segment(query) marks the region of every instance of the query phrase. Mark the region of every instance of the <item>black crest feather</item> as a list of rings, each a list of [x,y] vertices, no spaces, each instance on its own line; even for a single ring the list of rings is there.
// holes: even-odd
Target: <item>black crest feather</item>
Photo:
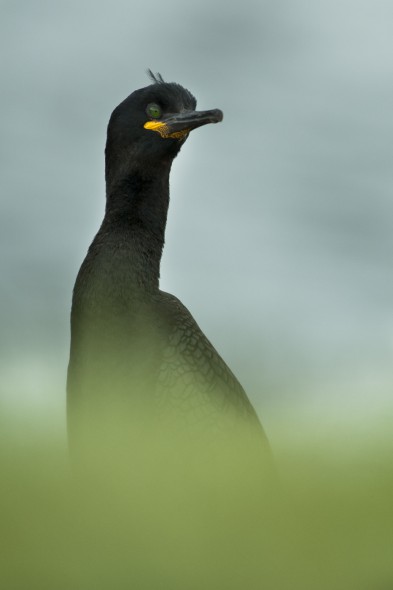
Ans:
[[[148,76],[152,81],[154,83],[160,84],[165,83],[165,82],[161,74],[159,73],[154,74],[151,69],[148,69],[147,72]]]

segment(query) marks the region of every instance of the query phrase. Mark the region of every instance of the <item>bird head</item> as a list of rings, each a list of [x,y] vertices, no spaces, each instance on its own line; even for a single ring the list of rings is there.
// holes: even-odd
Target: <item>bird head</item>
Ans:
[[[148,71],[153,83],[146,87],[135,91],[116,107],[111,116],[108,126],[106,153],[106,164],[107,176],[116,167],[116,177],[121,169],[125,172],[131,168],[141,168],[149,170],[161,164],[170,164],[179,151],[182,145],[192,130],[206,124],[219,122],[224,118],[221,110],[196,111],[196,99],[188,90],[175,83],[165,83],[160,74],[154,75]]]

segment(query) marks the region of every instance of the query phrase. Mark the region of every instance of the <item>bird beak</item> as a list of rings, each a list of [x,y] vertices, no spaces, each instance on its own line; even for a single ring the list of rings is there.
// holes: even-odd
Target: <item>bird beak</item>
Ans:
[[[205,111],[186,111],[181,113],[169,114],[166,115],[159,120],[149,120],[144,124],[144,128],[158,132],[162,138],[168,138],[183,139],[192,130],[209,123],[217,123],[223,121],[223,112],[217,108],[213,110]]]

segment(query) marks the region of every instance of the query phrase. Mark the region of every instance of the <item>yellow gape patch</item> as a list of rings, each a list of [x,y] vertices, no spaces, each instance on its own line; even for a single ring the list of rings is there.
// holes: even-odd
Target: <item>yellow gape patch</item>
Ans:
[[[148,121],[144,124],[144,128],[154,131],[158,132],[162,138],[171,138],[180,139],[184,137],[188,134],[190,130],[186,129],[175,132],[170,133],[170,127],[165,122],[157,121]]]

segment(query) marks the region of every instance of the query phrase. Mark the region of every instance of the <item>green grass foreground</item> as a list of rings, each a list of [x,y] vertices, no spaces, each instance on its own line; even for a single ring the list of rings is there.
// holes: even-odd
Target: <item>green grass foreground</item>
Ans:
[[[2,436],[0,502],[0,588],[6,590],[241,590],[391,590],[393,586],[393,478],[392,445],[379,429],[365,438],[358,429],[356,434],[345,429],[339,441],[336,436],[315,439],[305,428],[294,444],[284,429],[275,444],[279,481],[267,486],[264,493],[253,487],[253,481],[237,481],[225,468],[222,474],[210,473],[206,463],[200,473],[185,476],[177,461],[152,462],[147,448],[133,449],[138,459],[127,472],[114,456],[95,457],[95,467],[82,474],[72,473],[63,447],[54,436],[34,436],[13,430],[9,424]]]

